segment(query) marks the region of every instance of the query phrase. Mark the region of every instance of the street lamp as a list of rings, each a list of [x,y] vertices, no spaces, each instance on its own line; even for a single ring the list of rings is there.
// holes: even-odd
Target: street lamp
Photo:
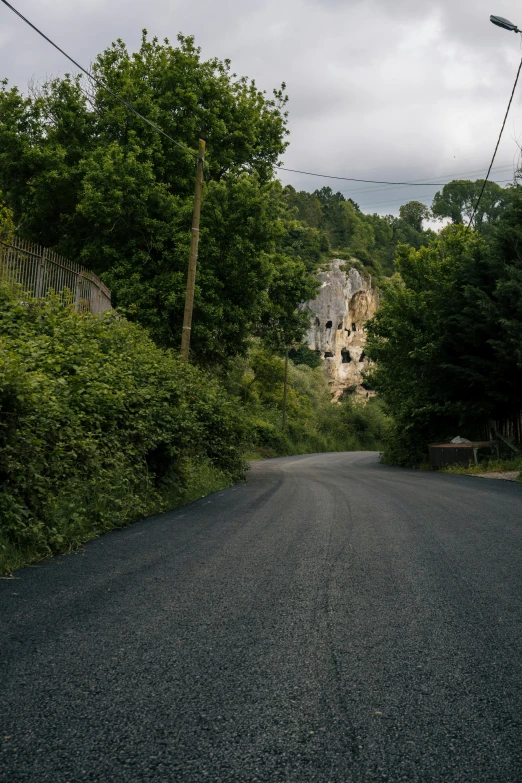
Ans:
[[[509,31],[512,31],[516,33],[521,32],[515,24],[504,18],[499,16],[491,15],[489,20],[494,24],[500,27]]]

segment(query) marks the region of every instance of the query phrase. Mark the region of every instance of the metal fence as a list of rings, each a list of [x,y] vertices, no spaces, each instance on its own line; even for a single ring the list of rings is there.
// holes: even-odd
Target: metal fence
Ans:
[[[68,297],[80,312],[101,313],[111,308],[111,293],[96,275],[78,264],[60,256],[54,252],[15,237],[8,242],[0,241],[0,279],[10,284],[19,286],[22,290],[37,298],[43,297],[51,291],[64,298]]]

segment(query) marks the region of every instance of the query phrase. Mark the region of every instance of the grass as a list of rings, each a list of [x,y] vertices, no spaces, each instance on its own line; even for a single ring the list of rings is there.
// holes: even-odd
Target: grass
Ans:
[[[461,475],[475,475],[490,472],[521,471],[521,476],[517,479],[522,484],[522,456],[518,456],[511,459],[491,459],[481,462],[477,465],[471,465],[467,467],[460,465],[452,465],[441,469],[442,472]]]
[[[46,520],[47,524],[59,526],[62,539],[57,545],[41,547],[30,545],[24,547],[16,546],[0,532],[0,574],[8,575],[20,568],[56,555],[74,552],[83,544],[98,537],[112,529],[126,526],[144,516],[135,514],[129,509],[126,517],[103,527],[90,527],[86,521],[80,526],[73,520],[74,512],[67,516],[64,509],[60,509],[56,518]],[[183,487],[171,484],[167,484],[160,489],[161,503],[156,507],[151,506],[145,516],[173,509],[230,486],[236,482],[209,462],[196,463],[192,463]],[[99,502],[103,502],[102,496]]]
[[[185,482],[185,486],[181,489],[175,487],[166,489],[162,494],[163,498],[168,510],[187,504],[214,492],[222,490],[232,486],[235,482],[228,476],[209,462],[201,462],[196,465],[193,464],[188,476]]]
[[[277,456],[277,454],[271,450],[263,447],[253,448],[249,450],[243,454],[243,459],[247,462],[259,461]]]

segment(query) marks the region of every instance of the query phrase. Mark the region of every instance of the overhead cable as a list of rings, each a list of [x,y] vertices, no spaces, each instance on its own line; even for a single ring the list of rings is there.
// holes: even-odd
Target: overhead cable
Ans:
[[[439,187],[445,183],[413,182],[402,182],[382,181],[349,177],[330,175],[304,171],[287,168],[279,166],[275,166],[275,168],[280,170],[312,176],[338,180],[358,182],[375,184],[390,185],[424,186],[434,186]]]
[[[174,139],[153,122],[139,112],[130,104],[118,95],[105,84],[103,80],[96,77],[81,65],[62,49],[6,0],[0,0],[6,6],[63,55],[99,87],[107,91],[114,99],[118,101],[129,111],[134,114],[178,147],[197,159],[197,153]]]
[[[518,81],[522,66],[522,59],[520,60],[515,80],[502,125],[496,144],[489,168],[477,201],[469,221],[468,226],[470,226],[474,220],[491,171],[501,139],[507,119]]]
[[[350,188],[350,190],[343,190],[340,192],[354,194],[367,193],[390,192],[409,186],[381,186],[383,187],[371,188]],[[484,171],[487,167],[483,167],[480,169],[439,175],[439,177],[435,176],[427,178],[425,179],[429,180],[431,179],[452,177],[451,183],[452,181],[465,175],[478,175]],[[507,164],[509,165],[493,167],[492,171],[500,172],[504,173],[504,169],[513,169],[513,164]],[[438,184],[442,187],[449,183],[442,182]],[[419,184],[424,184],[424,180],[418,180]],[[510,182],[512,179],[502,181]]]
[[[315,173],[276,166],[274,168],[285,171],[330,179],[384,185],[390,185],[414,187],[423,187],[427,186],[440,187],[451,183],[447,182],[431,182],[421,181],[403,182],[381,181],[339,176]],[[488,175],[491,169],[491,167],[489,168]]]
[[[513,178],[505,180],[491,180],[489,181],[495,184],[503,185],[507,183],[513,183]],[[350,198],[354,201],[353,194],[349,191],[342,190],[341,192],[346,198]],[[361,197],[356,197],[358,202],[360,201],[366,203],[365,199],[366,199],[373,195],[370,193],[365,196]],[[392,203],[392,200],[401,200],[399,196],[394,193],[390,193],[390,203]],[[387,200],[384,200],[379,202],[368,202],[371,203],[388,203]],[[433,197],[432,194],[427,194],[426,197]],[[416,196],[417,199],[423,198],[420,196]],[[403,198],[407,195],[405,194],[401,197]]]
[[[392,205],[397,203],[404,204],[406,196],[401,197],[403,198],[398,198],[390,199],[379,201],[373,201],[369,202],[362,200],[357,199],[357,204],[361,209],[365,209],[372,206],[383,205]],[[415,200],[423,201],[421,200],[425,199],[429,199],[433,198],[432,194],[424,194],[415,197]],[[511,182],[514,180],[505,180],[497,181],[493,180],[490,182],[496,182],[496,184],[500,184],[504,182]],[[347,198],[351,198],[348,193]]]

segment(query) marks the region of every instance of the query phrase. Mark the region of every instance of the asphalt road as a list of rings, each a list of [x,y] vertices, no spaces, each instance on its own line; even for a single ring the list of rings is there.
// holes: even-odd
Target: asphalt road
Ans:
[[[151,782],[216,783],[290,781],[300,783],[383,781],[518,783],[522,780],[522,484],[393,469],[378,464],[375,453],[350,453],[285,458],[254,464],[247,483],[108,535],[86,546],[83,552],[19,571],[13,581],[1,580],[0,681],[0,777],[8,783]]]

